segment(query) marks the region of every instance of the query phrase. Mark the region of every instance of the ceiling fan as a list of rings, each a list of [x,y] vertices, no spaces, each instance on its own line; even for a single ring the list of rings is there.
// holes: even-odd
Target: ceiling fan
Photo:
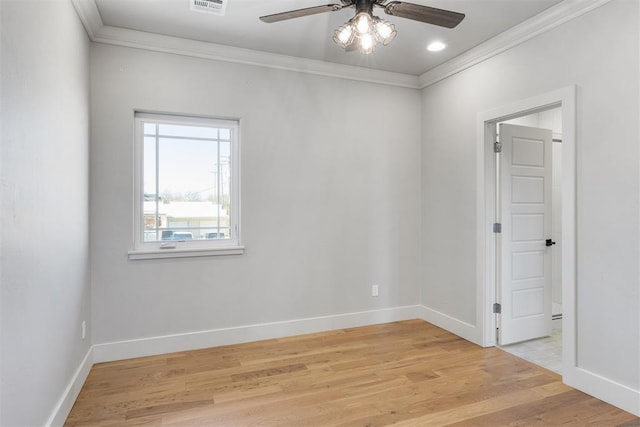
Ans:
[[[383,8],[388,15],[400,17],[448,28],[454,28],[464,19],[465,15],[461,13],[400,1],[376,0],[341,0],[341,4],[328,4],[273,14],[260,17],[263,22],[270,23],[327,12],[334,12],[344,8],[353,7],[356,11],[355,16],[334,32],[333,40],[341,47],[348,51],[358,50],[364,53],[371,53],[379,43],[387,46],[395,37],[397,32],[393,24],[373,15],[374,7]]]

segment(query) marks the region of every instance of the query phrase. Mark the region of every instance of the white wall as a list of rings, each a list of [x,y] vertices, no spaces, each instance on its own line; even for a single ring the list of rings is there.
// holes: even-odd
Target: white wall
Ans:
[[[412,305],[418,302],[420,202],[420,91],[98,44],[92,49],[92,146],[91,156],[93,303],[94,335],[96,344],[149,337]],[[132,248],[133,222],[132,126],[134,109],[237,118],[241,120],[242,237],[246,248],[245,255],[167,260],[127,261],[127,251]],[[380,285],[380,298],[371,298],[371,284]]]
[[[634,0],[614,0],[582,16],[484,62],[425,89],[423,93],[422,208],[423,269],[422,296],[424,304],[460,321],[476,325],[476,273],[475,269],[476,227],[476,122],[478,113],[574,84],[578,86],[577,103],[577,354],[579,368],[637,391],[640,387],[639,217],[639,80],[640,70],[639,3]]]
[[[0,263],[2,352],[0,401],[2,426],[42,426],[54,411],[64,391],[89,348],[91,337],[81,341],[81,321],[90,320],[88,163],[89,143],[89,40],[69,1],[34,1],[2,0],[0,28],[2,65],[1,72],[1,103],[2,107],[0,212],[2,257]]]

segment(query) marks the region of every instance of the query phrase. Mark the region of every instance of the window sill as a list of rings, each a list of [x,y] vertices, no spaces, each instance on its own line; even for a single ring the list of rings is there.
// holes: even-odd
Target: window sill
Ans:
[[[243,254],[245,249],[244,246],[224,246],[226,247],[214,248],[202,248],[180,249],[173,248],[171,249],[134,250],[128,251],[128,260],[134,260],[163,259],[170,258],[206,257],[212,256],[235,255],[239,255]]]

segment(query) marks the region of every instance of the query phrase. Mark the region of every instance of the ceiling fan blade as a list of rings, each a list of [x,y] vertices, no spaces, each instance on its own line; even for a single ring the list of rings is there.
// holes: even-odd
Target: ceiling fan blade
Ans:
[[[258,18],[264,22],[271,23],[301,17],[320,13],[337,11],[343,8],[343,5],[335,4],[328,4],[330,5],[325,5],[295,10],[263,16]]]
[[[392,1],[385,6],[385,12],[390,15],[409,19],[427,23],[448,28],[454,28],[464,19],[465,15],[461,13],[440,9],[399,1]]]

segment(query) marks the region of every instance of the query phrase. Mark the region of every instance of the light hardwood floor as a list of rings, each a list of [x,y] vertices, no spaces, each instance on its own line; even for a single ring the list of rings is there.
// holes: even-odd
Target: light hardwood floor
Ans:
[[[640,426],[640,420],[632,415],[562,384],[560,376],[496,348],[483,349],[421,320],[412,320],[280,339],[99,364],[94,366],[66,422],[66,426],[381,426],[393,424],[403,426],[546,426],[550,425],[601,426]]]

